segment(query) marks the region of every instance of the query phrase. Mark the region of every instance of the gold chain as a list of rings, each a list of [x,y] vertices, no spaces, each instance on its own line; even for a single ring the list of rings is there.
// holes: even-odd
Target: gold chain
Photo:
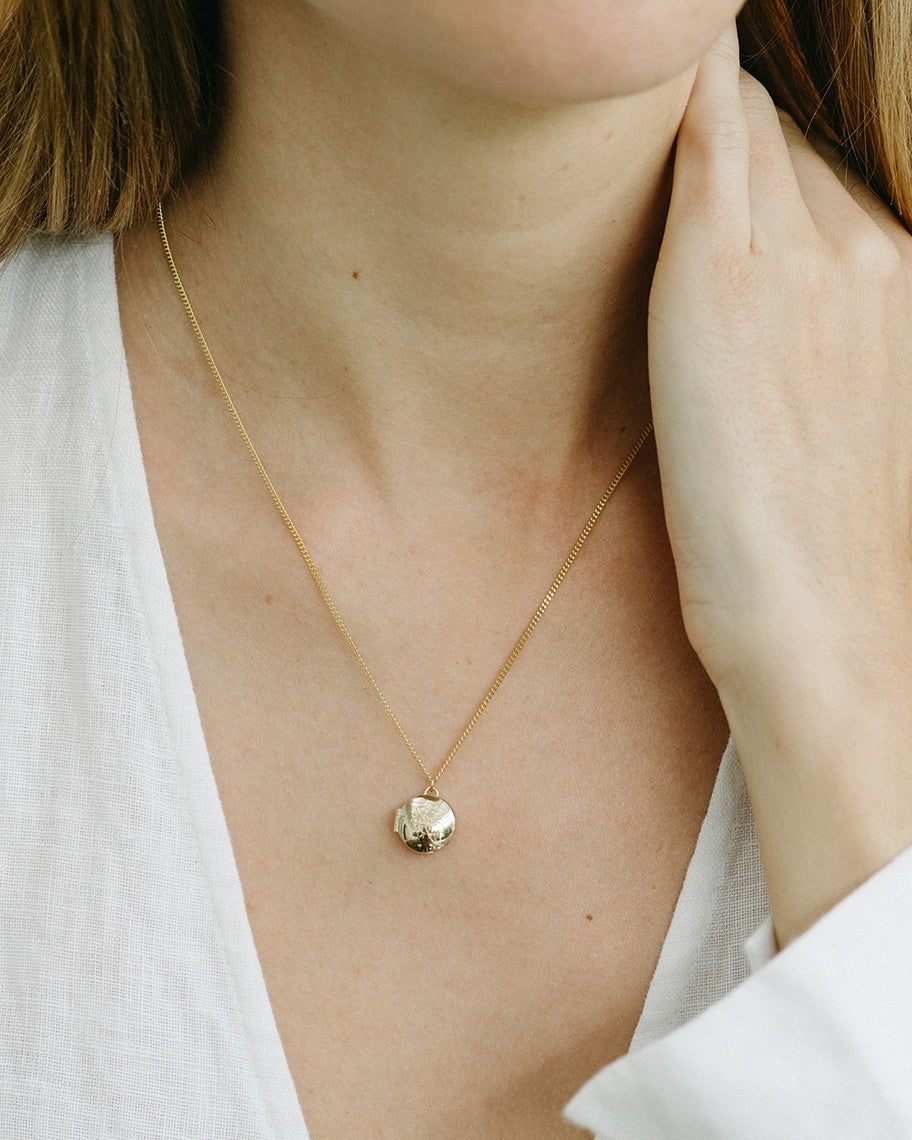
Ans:
[[[250,438],[208,346],[176,267],[167,234],[162,207],[160,202],[157,207],[158,226],[166,258],[174,284],[207,363],[236,426],[277,511],[294,542],[322,598],[367,680],[428,783],[428,791],[435,792],[437,783],[495,695],[550,604],[571,567],[576,560],[600,516],[652,430],[652,422],[648,422],[601,497],[547,591],[504,662],[493,681],[435,774],[431,773],[422,761],[373,675],[345,624],[313,559],[288,513]]]

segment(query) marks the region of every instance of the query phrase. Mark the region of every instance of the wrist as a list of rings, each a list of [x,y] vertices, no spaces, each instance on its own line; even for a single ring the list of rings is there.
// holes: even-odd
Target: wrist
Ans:
[[[912,638],[898,628],[876,641],[827,637],[819,630],[776,640],[786,642],[777,653],[753,653],[740,670],[730,672],[720,692],[750,792],[777,934],[783,946],[912,843]]]

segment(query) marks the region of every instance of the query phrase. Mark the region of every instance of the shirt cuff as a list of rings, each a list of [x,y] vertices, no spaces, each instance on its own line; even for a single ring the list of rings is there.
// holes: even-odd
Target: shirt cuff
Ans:
[[[803,1140],[894,1140],[912,1136],[912,849],[884,868],[786,947],[770,958],[771,931],[760,928],[756,961],[767,964],[720,1001],[668,1036],[611,1064],[588,1082],[567,1106],[566,1115],[573,1122],[611,1140],[778,1140],[799,1135]]]

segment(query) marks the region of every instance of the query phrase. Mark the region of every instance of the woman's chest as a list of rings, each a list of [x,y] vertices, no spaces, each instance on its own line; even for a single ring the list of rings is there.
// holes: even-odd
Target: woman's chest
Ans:
[[[561,1135],[560,1109],[586,1078],[629,1045],[706,807],[727,733],[715,700],[672,618],[644,630],[633,604],[599,615],[581,594],[542,628],[441,778],[439,791],[453,806],[458,824],[450,846],[432,854],[412,853],[393,832],[394,810],[427,783],[298,566],[263,592],[263,565],[252,575],[190,555],[176,543],[166,559],[215,777],[236,856],[251,926],[288,1062],[313,1137],[390,1135],[438,1121],[469,1136]],[[387,663],[402,655],[402,677],[389,669],[385,689],[432,771],[473,710],[458,667],[436,667],[447,651],[429,652],[417,680],[400,644],[392,649],[378,638],[377,649]]]
[[[420,1131],[481,1137],[559,1136],[561,1108],[586,1078],[629,1046],[705,811],[728,732],[716,699],[683,634],[655,470],[628,482],[540,623],[439,782],[457,817],[453,841],[439,853],[413,853],[393,833],[394,810],[428,783],[338,629],[242,454],[235,464],[232,435],[178,451],[140,399],[139,422],[155,519],[211,763],[236,858],[253,937],[291,1073],[313,1137],[380,1137]],[[512,510],[510,527],[483,524],[479,542],[431,511],[423,529],[342,506],[335,544],[325,521],[336,507],[289,502],[293,517],[324,522],[314,550],[355,641],[423,763],[434,773],[477,708],[565,551]],[[558,513],[543,533],[568,529]]]

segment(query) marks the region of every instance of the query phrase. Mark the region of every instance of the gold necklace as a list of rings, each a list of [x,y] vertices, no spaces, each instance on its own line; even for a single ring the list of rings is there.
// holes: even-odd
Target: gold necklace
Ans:
[[[210,351],[176,267],[167,234],[162,207],[160,202],[157,207],[158,226],[165,255],[173,281],[194,333],[235,425],[281,519],[292,538],[322,598],[360,668],[427,782],[424,792],[408,800],[396,810],[393,829],[410,849],[421,852],[437,851],[449,842],[455,830],[455,815],[450,805],[438,795],[437,783],[493,698],[538,624],[618,486],[652,431],[652,422],[648,422],[609,484],[531,618],[520,635],[496,676],[453,745],[434,774],[425,766],[379,686],[345,624],[319,571],[282,502],[250,438]]]

